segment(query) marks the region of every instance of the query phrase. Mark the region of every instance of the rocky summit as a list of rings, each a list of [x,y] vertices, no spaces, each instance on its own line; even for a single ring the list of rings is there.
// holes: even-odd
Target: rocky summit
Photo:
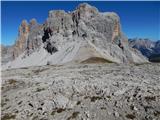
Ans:
[[[48,17],[43,25],[38,24],[34,18],[28,24],[26,20],[23,20],[19,28],[19,33],[18,38],[13,47],[13,52],[8,53],[13,59],[3,61],[10,61],[2,67],[5,69],[12,68],[16,68],[30,66],[38,66],[50,64],[51,65],[57,65],[69,63],[80,63],[88,59],[96,58],[100,59],[104,59],[107,61],[117,63],[142,63],[147,62],[146,58],[142,56],[140,52],[128,46],[128,41],[127,37],[123,33],[121,27],[120,20],[119,16],[113,12],[99,12],[98,9],[86,3],[81,3],[75,10],[71,12],[66,12],[62,10],[53,10],[49,11]],[[50,31],[50,36],[49,33],[49,29]]]

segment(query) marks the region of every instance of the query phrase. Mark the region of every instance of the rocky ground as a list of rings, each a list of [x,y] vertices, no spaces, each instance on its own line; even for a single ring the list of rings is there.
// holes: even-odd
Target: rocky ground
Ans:
[[[48,66],[34,67],[15,69],[8,70],[2,71],[2,100],[1,104],[2,114],[1,116],[2,120],[16,119],[17,120],[70,120],[74,119],[79,120],[126,120],[130,119],[137,120],[160,120],[160,64],[152,64],[130,65],[112,64],[104,63],[102,64],[80,64],[61,66]]]

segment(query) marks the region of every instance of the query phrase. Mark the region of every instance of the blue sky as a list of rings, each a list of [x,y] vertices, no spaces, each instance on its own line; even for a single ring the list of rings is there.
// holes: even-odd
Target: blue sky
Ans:
[[[104,1],[99,2],[89,1],[91,2],[86,2],[98,8],[99,11],[104,12],[108,11],[109,12],[115,12],[120,16],[122,28],[123,31],[128,38],[133,38],[137,37],[144,38],[149,38],[153,40],[160,40],[160,2],[135,2],[137,1],[132,2],[122,1],[124,2],[120,2],[110,1],[112,2]],[[46,2],[41,1],[37,2],[31,1],[26,2],[22,1],[17,1],[12,2],[6,1],[1,3],[1,28],[2,26],[1,33],[1,40],[2,44],[6,45],[10,45],[14,43],[17,37],[18,33],[18,28],[22,20],[25,19],[29,22],[30,19],[35,18],[36,18],[39,23],[44,23],[44,22],[48,16],[48,11],[51,10],[62,9],[66,11],[71,11],[75,9],[79,3],[81,3],[85,1],[78,2],[74,2],[64,1],[66,2],[58,1],[60,2],[52,1],[44,1]]]

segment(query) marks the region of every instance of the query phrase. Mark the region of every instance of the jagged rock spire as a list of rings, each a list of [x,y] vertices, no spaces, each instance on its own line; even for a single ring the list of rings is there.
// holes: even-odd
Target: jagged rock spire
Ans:
[[[34,29],[34,27],[38,26],[36,25],[38,24],[36,19],[34,18],[33,17],[30,21],[29,26],[30,31]]]
[[[29,30],[28,24],[26,20],[22,20],[21,25],[19,27],[19,36],[26,34],[30,31]]]

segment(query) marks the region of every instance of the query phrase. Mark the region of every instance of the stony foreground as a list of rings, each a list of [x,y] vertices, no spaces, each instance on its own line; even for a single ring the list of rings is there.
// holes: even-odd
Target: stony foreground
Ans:
[[[78,65],[56,66],[51,66],[33,67],[17,69],[2,71],[2,114],[1,116],[2,120],[16,119],[17,120],[70,120],[74,119],[79,120],[126,120],[130,119],[139,120],[160,120],[160,64],[127,65],[111,64],[80,64]]]

